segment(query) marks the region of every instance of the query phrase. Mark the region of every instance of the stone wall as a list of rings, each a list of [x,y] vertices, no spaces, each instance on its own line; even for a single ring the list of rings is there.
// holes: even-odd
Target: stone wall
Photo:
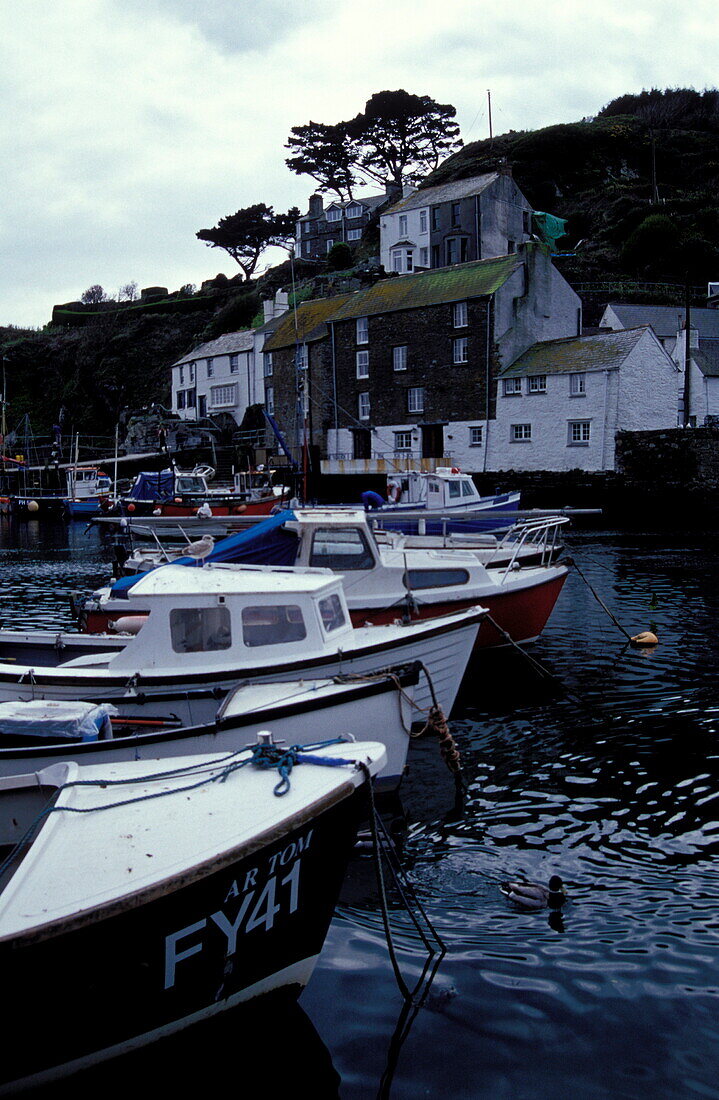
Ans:
[[[621,474],[627,490],[664,493],[668,491],[719,493],[719,427],[700,427],[695,429],[679,428],[659,431],[621,432],[617,434],[616,447],[617,470]]]

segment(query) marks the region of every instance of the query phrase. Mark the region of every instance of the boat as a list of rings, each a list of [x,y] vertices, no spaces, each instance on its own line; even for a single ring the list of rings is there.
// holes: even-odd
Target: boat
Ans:
[[[412,727],[428,716],[415,706],[416,687],[426,673],[418,661],[365,675],[345,675],[296,681],[246,682],[231,690],[221,702],[214,721],[203,725],[182,725],[172,713],[161,712],[138,718],[126,717],[122,706],[72,701],[42,700],[0,703],[0,776],[36,771],[71,758],[79,764],[102,765],[124,760],[164,759],[206,752],[233,752],[256,739],[258,732],[270,725],[277,743],[305,746],[318,740],[318,731],[334,730],[361,741],[370,735],[384,745],[388,757],[377,778],[378,789],[389,791],[398,788],[405,770]]]
[[[98,515],[110,501],[111,489],[111,481],[109,476],[96,467],[82,467],[76,466],[66,469],[67,493],[64,502],[66,515],[72,519]]]
[[[471,476],[454,467],[438,467],[434,472],[410,471],[394,474],[387,478],[387,503],[371,510],[373,515],[386,530],[398,530],[410,534],[441,534],[448,529],[469,532],[496,531],[507,527],[511,521],[511,514],[519,510],[521,496],[520,492],[499,492],[486,496],[480,495]]]
[[[506,553],[502,565],[487,567],[480,562],[477,550],[407,548],[402,536],[378,544],[363,509],[319,508],[285,510],[246,531],[225,540],[209,551],[208,561],[232,563],[241,568],[248,563],[262,563],[300,568],[327,567],[341,574],[352,622],[356,625],[391,623],[400,613],[414,619],[430,618],[477,604],[487,607],[490,615],[481,628],[476,643],[481,647],[507,644],[506,634],[516,643],[532,642],[541,634],[565,582],[568,568],[560,564],[547,564],[525,565],[519,555],[526,545],[522,538]],[[145,608],[139,595],[137,577],[119,577],[111,587],[98,590],[83,604],[78,621],[91,632],[109,630],[117,620],[144,614]],[[174,564],[195,565],[193,557],[177,557]],[[147,555],[140,560],[147,566]]]
[[[198,516],[209,519],[214,516],[267,515],[276,507],[289,500],[289,489],[274,485],[274,471],[264,469],[235,473],[232,486],[211,488],[208,483],[215,475],[215,469],[205,465],[196,467],[191,471],[171,468],[158,472],[142,472],[137,475],[128,494],[119,499],[118,508],[121,514],[178,517]]]
[[[158,760],[81,766],[72,761],[0,781],[0,961],[7,1007],[0,1081],[3,1093],[46,1084],[215,1016],[236,1005],[280,989],[296,996],[309,981],[327,933],[361,816],[368,810],[366,786],[383,763],[385,751],[376,743],[333,743],[302,752],[277,751],[268,733],[257,747],[239,752]]]
[[[436,700],[448,716],[468,662],[485,609],[475,606],[428,620],[402,622],[400,608],[394,621],[380,626],[352,627],[341,577],[322,569],[293,570],[260,566],[237,567],[215,563],[192,569],[174,563],[147,573],[138,580],[134,592],[140,606],[149,609],[145,616],[126,616],[115,623],[118,634],[86,634],[40,630],[0,631],[0,701],[50,699],[120,703],[126,715],[147,716],[161,704],[185,725],[213,722],[219,701],[240,681],[284,681],[369,672],[419,659],[426,668],[432,685],[418,685],[417,705],[426,709]]]

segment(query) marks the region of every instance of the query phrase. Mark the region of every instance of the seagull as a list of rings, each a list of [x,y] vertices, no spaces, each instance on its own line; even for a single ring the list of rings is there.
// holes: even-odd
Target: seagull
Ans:
[[[500,890],[503,895],[518,906],[528,909],[539,909],[547,907],[557,910],[564,904],[566,897],[562,880],[559,876],[553,875],[549,881],[548,887],[536,884],[516,881],[500,884]]]
[[[206,533],[202,538],[187,545],[185,549],[185,554],[196,560],[200,565],[204,565],[204,559],[212,552],[215,542],[214,537]]]

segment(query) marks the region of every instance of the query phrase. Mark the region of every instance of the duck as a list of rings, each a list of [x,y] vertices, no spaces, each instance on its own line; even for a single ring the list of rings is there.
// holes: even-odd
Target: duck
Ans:
[[[549,880],[548,886],[537,884],[517,881],[500,884],[500,892],[516,905],[529,909],[539,909],[547,907],[554,910],[558,909],[564,904],[566,897],[562,880],[559,876],[553,875]]]

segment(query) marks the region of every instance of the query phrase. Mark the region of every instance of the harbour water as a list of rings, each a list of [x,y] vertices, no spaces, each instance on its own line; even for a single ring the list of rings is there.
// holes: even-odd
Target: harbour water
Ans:
[[[402,862],[446,949],[416,1011],[404,1010],[388,957],[371,860],[361,853],[354,860],[318,967],[297,1008],[274,1007],[271,1015],[228,1014],[223,1020],[75,1081],[75,1097],[151,1073],[182,1095],[194,1080],[237,1095],[262,1075],[270,1097],[304,1086],[316,1097],[439,1097],[543,1100],[569,1093],[582,1098],[719,1097],[719,707],[717,687],[719,587],[719,545],[713,533],[653,533],[575,530],[568,536],[569,552],[629,634],[653,628],[661,643],[653,650],[633,650],[573,570],[543,638],[530,649],[545,675],[518,653],[483,654],[465,685],[450,726],[462,753],[467,790],[461,806],[433,741],[416,741],[395,822]],[[0,616],[5,626],[68,625],[70,591],[90,589],[108,574],[111,548],[81,524],[2,523],[0,530]],[[514,910],[498,891],[501,880],[518,877],[546,883],[553,872],[562,875],[569,899],[560,916]],[[404,912],[393,906],[390,915],[400,967],[410,985],[421,976],[425,952]],[[61,1002],[60,978],[52,986]]]

